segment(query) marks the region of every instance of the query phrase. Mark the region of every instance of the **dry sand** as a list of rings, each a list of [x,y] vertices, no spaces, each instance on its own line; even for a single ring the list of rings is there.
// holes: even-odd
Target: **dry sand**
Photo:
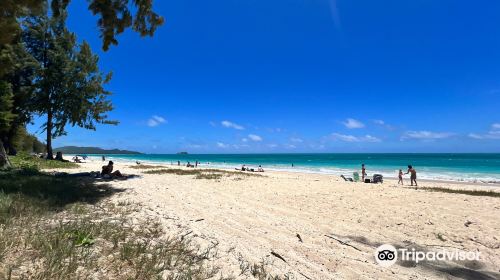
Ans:
[[[277,275],[288,275],[290,279],[453,279],[500,279],[500,198],[425,191],[399,186],[393,180],[377,185],[345,182],[337,176],[279,172],[266,172],[262,177],[226,176],[218,180],[196,179],[192,176],[183,176],[170,174],[156,175],[143,174],[144,170],[130,169],[132,163],[115,163],[115,168],[125,173],[140,175],[140,178],[110,182],[114,187],[128,190],[111,199],[134,201],[144,206],[141,214],[161,223],[167,231],[188,236],[201,245],[218,244],[219,258],[212,261],[222,267],[222,275],[245,279],[251,277],[248,272],[241,274],[240,263],[265,263],[270,272]],[[380,244],[391,244],[398,247],[417,248],[428,251],[435,251],[441,249],[481,252],[479,262],[425,262],[417,264],[401,262],[389,268],[383,268],[375,262],[374,251]],[[478,189],[500,189],[495,187],[434,182],[422,182],[421,186]],[[79,171],[100,170],[101,162],[82,163]],[[272,252],[279,254],[286,262],[276,257]],[[299,242],[298,234],[304,242]]]

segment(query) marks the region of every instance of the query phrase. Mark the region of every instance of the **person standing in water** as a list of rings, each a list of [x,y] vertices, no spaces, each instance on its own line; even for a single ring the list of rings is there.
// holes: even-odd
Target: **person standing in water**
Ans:
[[[398,176],[399,179],[398,184],[404,185],[403,180],[403,172],[400,168]]]
[[[414,182],[416,187],[417,185],[418,187],[417,183],[417,172],[413,167],[412,165],[408,165],[408,170],[406,174],[411,174],[410,177],[411,181],[411,185],[412,187]]]
[[[362,164],[362,173],[361,171],[362,177],[362,182],[365,182],[365,178],[367,174],[366,171],[365,164]]]

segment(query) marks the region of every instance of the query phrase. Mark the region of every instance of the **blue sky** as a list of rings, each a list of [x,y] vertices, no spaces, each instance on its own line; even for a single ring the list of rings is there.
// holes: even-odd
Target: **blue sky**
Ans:
[[[174,153],[180,151],[196,153],[319,152],[500,152],[500,1],[422,1],[299,0],[250,1],[224,0],[202,1],[156,1],[156,11],[166,18],[166,24],[159,29],[153,38],[141,38],[130,30],[118,37],[120,44],[103,53],[94,18],[86,9],[85,1],[72,1],[68,24],[81,40],[86,39],[101,57],[100,66],[104,71],[113,71],[114,77],[108,88],[115,94],[112,98],[116,108],[110,115],[121,122],[119,126],[99,126],[96,132],[70,127],[68,135],[55,140],[55,146],[78,145],[131,149],[149,153]],[[38,120],[29,130],[40,132]]]

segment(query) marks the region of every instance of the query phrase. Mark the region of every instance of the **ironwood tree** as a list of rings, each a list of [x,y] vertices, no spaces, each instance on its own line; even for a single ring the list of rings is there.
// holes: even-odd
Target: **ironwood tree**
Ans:
[[[108,97],[112,94],[103,87],[111,80],[111,73],[105,74],[98,69],[98,56],[93,54],[88,43],[77,44],[76,35],[66,28],[66,12],[61,10],[58,14],[46,12],[42,15],[27,17],[23,24],[23,40],[27,50],[37,62],[34,81],[33,111],[46,118],[42,128],[46,133],[46,150],[48,159],[53,159],[52,144],[52,139],[67,134],[65,129],[67,125],[82,127],[88,129],[95,129],[97,124],[116,124],[116,122],[108,120],[107,113],[113,109],[111,102]]]

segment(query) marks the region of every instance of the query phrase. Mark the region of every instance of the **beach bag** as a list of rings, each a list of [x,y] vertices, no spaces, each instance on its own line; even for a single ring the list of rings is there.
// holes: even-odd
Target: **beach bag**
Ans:
[[[380,174],[374,174],[373,177],[372,183],[383,183],[383,176]]]

